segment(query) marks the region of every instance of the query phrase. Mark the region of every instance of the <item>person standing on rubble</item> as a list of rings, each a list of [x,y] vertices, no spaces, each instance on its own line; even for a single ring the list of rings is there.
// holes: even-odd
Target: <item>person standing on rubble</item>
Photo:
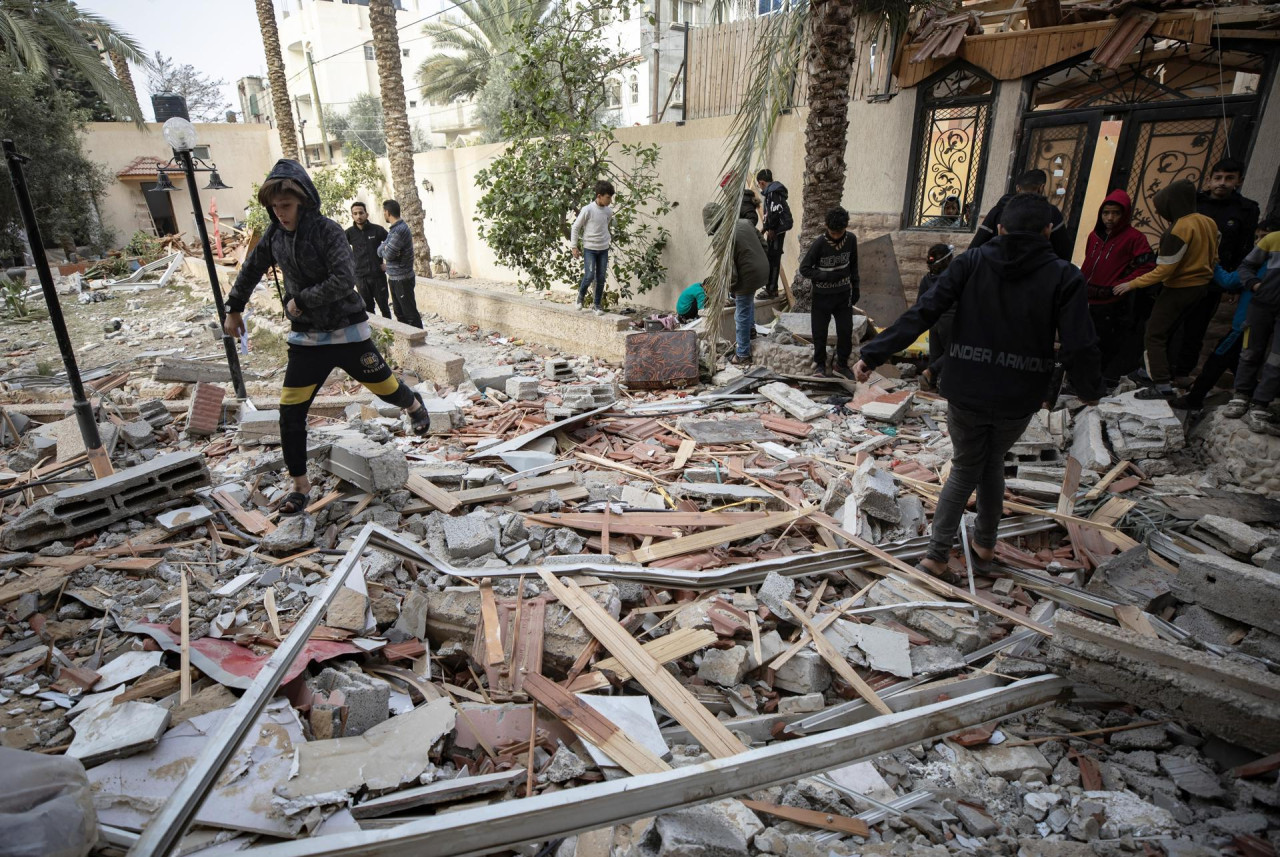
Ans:
[[[385,318],[393,318],[388,302],[389,290],[387,278],[377,253],[378,248],[389,237],[386,229],[369,221],[366,203],[356,201],[351,207],[353,225],[346,230],[346,237],[352,249],[358,281],[357,288],[364,302],[366,313],[372,315],[376,304]]]
[[[756,175],[756,182],[762,194],[763,214],[761,228],[766,247],[766,254],[769,264],[764,287],[755,297],[760,300],[773,300],[778,297],[780,269],[785,234],[793,227],[793,217],[788,204],[788,190],[781,182],[775,181],[771,169],[761,169]]]
[[[852,371],[848,363],[852,350],[853,305],[861,298],[856,236],[848,231],[849,213],[842,206],[836,206],[825,214],[826,233],[814,239],[801,261],[799,269],[801,275],[812,282],[811,336],[813,341],[815,372],[820,376],[829,377],[833,373],[852,379]],[[837,334],[837,345],[833,369],[828,369],[826,347],[829,325],[834,318]]]
[[[245,330],[243,311],[252,293],[269,268],[278,267],[285,283],[280,296],[292,327],[288,339],[288,358],[280,398],[280,433],[284,462],[294,485],[278,509],[283,516],[304,512],[311,486],[307,476],[307,413],[318,391],[334,368],[339,368],[388,403],[408,411],[415,434],[425,434],[431,424],[421,398],[394,376],[373,342],[362,299],[355,289],[356,277],[352,252],[341,225],[319,213],[320,195],[305,170],[296,160],[279,159],[259,190],[258,201],[266,208],[272,221],[262,239],[246,259],[227,300],[224,331],[237,339]]]
[[[1085,280],[1078,269],[1057,257],[1049,240],[1053,229],[1052,207],[1042,195],[1025,193],[1012,197],[1003,207],[996,238],[955,258],[926,294],[894,324],[861,349],[861,357],[854,370],[858,382],[868,381],[872,370],[899,353],[954,306],[955,314],[941,391],[948,402],[947,424],[954,451],[951,472],[938,501],[929,549],[920,567],[935,575],[943,574],[969,497],[977,490],[977,521],[971,544],[980,563],[989,564],[994,554],[1004,492],[1004,455],[1021,436],[1043,401],[1055,366],[1055,341],[1077,393],[1091,405],[1101,396],[1100,354],[1088,307]]]
[[[408,225],[400,218],[401,208],[397,200],[387,200],[383,202],[384,221],[390,224],[386,240],[377,248],[377,253],[383,260],[383,267],[389,279],[392,304],[397,320],[419,329],[424,327],[416,302],[416,275],[414,269],[414,248],[412,235]]]

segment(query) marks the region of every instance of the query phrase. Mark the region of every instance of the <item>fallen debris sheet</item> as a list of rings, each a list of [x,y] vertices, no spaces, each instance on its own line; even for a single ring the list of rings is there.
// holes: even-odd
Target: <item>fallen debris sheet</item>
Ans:
[[[115,475],[94,480],[66,412],[8,401],[1,419],[0,533],[0,743],[18,771],[55,759],[85,779],[58,823],[100,832],[102,853],[194,854],[248,850],[265,855],[552,853],[570,855],[1121,854],[1274,854],[1280,822],[1280,621],[1280,538],[1275,499],[1238,491],[1225,471],[1202,467],[1202,450],[1167,404],[1120,394],[1091,408],[1070,398],[1037,416],[1009,456],[1006,506],[993,563],[979,567],[957,548],[941,579],[918,569],[951,457],[944,400],[916,388],[913,363],[887,366],[867,384],[805,376],[807,316],[788,314],[761,343],[765,366],[719,373],[716,386],[661,390],[644,350],[644,389],[625,389],[619,368],[530,350],[456,383],[418,382],[433,423],[425,438],[411,435],[401,414],[361,393],[313,410],[307,514],[282,518],[274,510],[289,488],[278,452],[278,412],[228,399],[221,363],[166,354],[150,371],[182,393],[133,401],[124,380],[96,417],[116,430]]]

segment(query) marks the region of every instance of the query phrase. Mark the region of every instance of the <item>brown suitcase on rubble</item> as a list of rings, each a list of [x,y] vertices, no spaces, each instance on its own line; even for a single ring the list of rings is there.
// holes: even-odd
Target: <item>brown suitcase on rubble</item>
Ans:
[[[624,370],[625,385],[632,388],[649,389],[677,388],[697,384],[699,374],[697,332],[693,330],[633,333],[627,337]]]

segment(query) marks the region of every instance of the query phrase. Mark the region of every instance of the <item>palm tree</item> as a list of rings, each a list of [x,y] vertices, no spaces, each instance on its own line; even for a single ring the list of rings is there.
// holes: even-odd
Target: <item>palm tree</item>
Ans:
[[[402,216],[408,224],[414,241],[416,272],[421,276],[431,278],[431,255],[424,228],[424,213],[415,181],[412,137],[408,121],[397,26],[392,0],[369,0],[369,20],[376,61],[384,117],[387,151],[395,197],[400,204]]]
[[[268,80],[272,98],[274,115],[284,157],[296,161],[300,160],[297,136],[289,96],[272,0],[255,0],[268,71]]]
[[[133,104],[134,114],[140,116],[141,112],[135,87],[127,59],[117,51],[108,51],[109,58],[115,70],[117,78],[125,89]]]
[[[5,0],[0,6],[0,46],[14,62],[19,70],[37,75],[49,75],[53,66],[66,66],[83,77],[115,116],[131,119],[141,125],[142,117],[135,95],[101,61],[100,50],[145,64],[148,59],[133,37],[119,30],[98,14],[78,7],[69,0]]]
[[[418,68],[417,77],[421,92],[430,102],[442,104],[461,98],[475,97],[487,83],[492,60],[506,49],[513,33],[522,22],[529,19],[540,20],[552,5],[552,0],[535,0],[529,5],[512,0],[472,0],[457,7],[469,20],[469,24],[450,17],[424,24],[422,30],[440,50],[428,56]]]

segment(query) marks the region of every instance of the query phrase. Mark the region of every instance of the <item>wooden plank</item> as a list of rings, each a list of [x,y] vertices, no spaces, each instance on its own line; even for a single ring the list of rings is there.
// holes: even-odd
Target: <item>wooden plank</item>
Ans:
[[[1122,460],[1111,468],[1098,483],[1085,496],[1085,501],[1092,501],[1098,499],[1115,480],[1128,468],[1129,464],[1128,460]]]
[[[869,835],[869,828],[866,822],[852,817],[747,799],[741,799],[743,804],[754,811],[808,826],[864,837]]]
[[[1157,638],[1158,634],[1152,626],[1146,613],[1135,605],[1122,604],[1113,607],[1113,614],[1119,624],[1123,627],[1147,637]]]
[[[725,758],[747,751],[740,741],[704,707],[664,667],[659,664],[596,602],[582,591],[575,581],[563,582],[546,568],[539,568],[538,573],[548,587],[601,644],[626,667],[651,696],[695,736],[698,742],[715,758]]]
[[[411,473],[406,481],[405,488],[413,494],[431,505],[438,510],[446,514],[450,514],[458,508],[461,503],[453,494],[442,489],[432,483],[424,477],[418,474]]]
[[[541,674],[544,650],[545,621],[547,604],[547,598],[539,597],[523,601],[516,623],[511,660],[512,668],[511,684],[514,691],[522,690],[524,678],[530,674]]]
[[[808,515],[813,511],[813,507],[807,506],[793,511],[773,513],[759,520],[719,528],[666,541],[619,556],[619,560],[625,562],[644,563],[703,550],[742,539],[756,536],[773,529],[784,526]]]
[[[810,636],[810,641],[821,656],[843,680],[855,689],[864,700],[882,714],[892,714],[891,710],[865,680],[860,677],[833,645],[817,630],[812,621],[795,605],[789,601],[783,603]]]
[[[1064,515],[1072,515],[1074,511],[1075,495],[1078,490],[1082,474],[1082,466],[1080,461],[1068,455],[1064,471],[1064,476],[1057,504],[1057,513]]]
[[[573,454],[579,460],[601,467],[618,471],[642,479],[661,482],[669,485],[669,480],[663,479],[648,471],[619,462],[575,450]]]
[[[106,570],[137,571],[149,571],[155,568],[165,560],[161,557],[131,557],[111,560],[100,560],[93,563],[96,568]]]
[[[505,658],[496,601],[490,578],[486,578],[481,581],[479,586],[482,621],[482,629],[485,652],[485,661],[488,666],[495,666],[505,663]]]
[[[189,587],[185,568],[180,575],[180,675],[180,703],[185,703],[191,699],[192,690],[190,668],[190,610]]]
[[[1119,496],[1110,498],[1090,515],[1089,520],[1098,523],[1113,526],[1136,506],[1136,502]]]
[[[246,510],[233,498],[221,491],[211,492],[211,498],[236,521],[240,528],[253,535],[263,535],[272,532],[276,527],[266,516],[256,510]]]
[[[599,749],[630,774],[635,775],[671,770],[670,766],[632,738],[606,717],[553,682],[539,674],[528,674],[524,681],[524,690],[564,723],[577,735]]]
[[[682,440],[676,454],[673,464],[672,469],[679,470],[683,469],[696,448],[696,442],[691,439],[687,438]]]
[[[710,629],[687,628],[677,630],[642,645],[642,650],[658,664],[665,664],[704,648],[717,641],[718,635]],[[567,689],[572,692],[583,692],[608,687],[610,682],[606,672],[612,673],[620,682],[632,678],[630,671],[614,656],[597,661],[594,670],[569,682]]]
[[[500,502],[526,494],[573,485],[575,480],[571,473],[552,474],[521,480],[510,486],[501,485],[491,486],[455,492],[451,495],[458,503],[467,505]]]

